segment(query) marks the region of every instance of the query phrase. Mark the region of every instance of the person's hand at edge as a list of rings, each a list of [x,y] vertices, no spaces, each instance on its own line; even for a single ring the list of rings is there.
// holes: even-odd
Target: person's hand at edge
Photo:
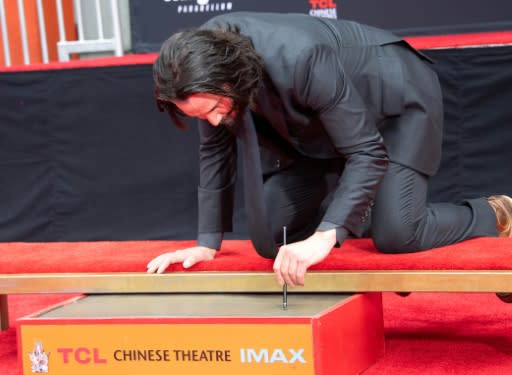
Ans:
[[[336,229],[331,229],[324,232],[316,232],[305,240],[285,245],[280,247],[278,254],[274,262],[273,269],[276,275],[278,283],[282,286],[285,283],[292,287],[299,285],[304,286],[305,275],[309,267],[320,262],[325,259],[332,249],[336,242]]]
[[[213,260],[217,252],[217,250],[201,246],[198,246],[165,253],[158,256],[151,260],[147,265],[147,273],[163,273],[171,264],[182,263],[184,268],[189,268],[198,263],[204,261]]]

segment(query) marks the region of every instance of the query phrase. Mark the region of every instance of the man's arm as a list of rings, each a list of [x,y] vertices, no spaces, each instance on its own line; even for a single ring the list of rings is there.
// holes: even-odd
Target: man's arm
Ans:
[[[345,167],[340,179],[332,202],[328,208],[319,227],[320,231],[343,227],[347,231],[357,235],[361,234],[378,187],[387,169],[388,155],[382,138],[376,126],[374,115],[370,113],[367,107],[344,70],[336,51],[327,46],[319,45],[304,53],[302,61],[298,63],[295,75],[295,84],[299,99],[305,107],[310,108],[318,117],[338,153],[346,159]],[[337,238],[340,243],[345,238]]]
[[[188,268],[197,263],[214,259],[216,252],[220,248],[224,231],[231,230],[232,220],[234,183],[236,178],[236,140],[233,134],[226,130],[224,126],[213,127],[203,120],[199,122],[200,145],[200,183],[198,189],[199,211],[198,240],[198,246],[165,253],[158,256],[148,262],[147,267],[147,273],[163,273],[172,264],[181,262],[184,268]]]
[[[373,117],[366,107],[351,81],[346,75],[337,54],[330,47],[319,45],[303,53],[302,57],[296,66],[294,87],[298,101],[318,117],[336,150],[346,161],[332,200],[316,232],[305,240],[281,247],[274,263],[274,270],[280,284],[286,283],[291,286],[304,285],[304,277],[308,268],[312,265],[320,262],[327,256],[336,242],[341,244],[350,232],[357,235],[361,234],[378,187],[387,169],[388,158],[386,149]]]
[[[224,126],[211,126],[208,122],[200,120],[198,124],[200,145],[199,150],[199,164],[198,209],[198,245],[219,250],[224,233],[232,230],[232,221],[234,201],[234,186],[236,181],[237,155],[235,136]]]

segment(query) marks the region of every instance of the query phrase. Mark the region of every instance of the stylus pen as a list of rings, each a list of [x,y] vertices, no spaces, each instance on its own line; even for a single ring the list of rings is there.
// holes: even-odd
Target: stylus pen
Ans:
[[[287,310],[287,283],[285,282],[283,286],[283,310]],[[286,226],[284,226],[283,229],[283,246],[286,246],[287,241],[286,238]]]

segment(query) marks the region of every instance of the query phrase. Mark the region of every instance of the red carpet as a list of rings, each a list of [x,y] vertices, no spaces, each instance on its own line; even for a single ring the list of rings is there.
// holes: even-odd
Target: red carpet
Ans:
[[[386,339],[386,355],[378,362],[363,374],[366,375],[427,374],[431,375],[444,374],[485,375],[512,374],[512,305],[504,304],[492,294],[464,294],[414,293],[405,299],[386,292],[384,296],[384,312]]]
[[[437,375],[446,374],[483,375],[508,374],[512,373],[512,305],[507,305],[501,302],[492,294],[458,294],[414,293],[405,299],[390,293],[384,293],[384,314],[386,334],[386,355],[371,368],[365,371],[364,375],[383,375],[422,374]],[[30,295],[26,296],[9,296],[11,328],[0,334],[0,375],[21,375],[17,367],[15,328],[15,319],[70,297],[61,295]]]
[[[159,254],[192,245],[195,241],[119,241],[113,242],[100,241],[94,242],[60,243],[0,243],[0,273],[71,272],[144,272],[148,261]],[[333,250],[327,258],[320,264],[313,266],[311,270],[444,270],[489,270],[512,269],[512,238],[479,238],[429,251],[409,254],[390,255],[378,253],[369,239],[347,240],[341,248]],[[272,261],[259,257],[248,241],[232,240],[223,242],[223,247],[213,261],[200,263],[189,270],[193,271],[272,271]],[[183,270],[180,265],[176,265],[170,270]],[[26,262],[25,259],[37,259],[36,262]]]
[[[388,292],[384,296],[384,313],[387,348],[386,355],[370,369],[364,375],[433,374],[512,374],[512,305],[504,304],[492,294],[466,294],[414,293],[406,298],[402,298]],[[80,243],[0,243],[0,273],[51,272],[108,272],[123,271],[144,272],[149,259],[163,252],[189,245],[194,241],[136,241],[104,242]],[[510,269],[512,265],[512,239],[496,238],[480,238],[426,252],[398,255],[388,255],[377,253],[370,240],[349,240],[339,249],[334,249],[326,260],[313,268],[326,270],[357,269]],[[70,296],[41,295],[19,296],[9,296],[11,328],[0,334],[0,375],[20,375],[17,370],[15,330],[15,318],[40,310]],[[261,258],[257,255],[248,241],[226,241],[215,260],[199,264],[190,270],[196,271],[227,270],[271,270],[272,261]],[[182,270],[178,264],[173,270]],[[37,258],[37,262],[25,261]]]

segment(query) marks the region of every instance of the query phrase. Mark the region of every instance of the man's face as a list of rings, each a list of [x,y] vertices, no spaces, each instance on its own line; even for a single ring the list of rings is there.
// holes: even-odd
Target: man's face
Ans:
[[[187,116],[197,118],[208,121],[212,126],[225,125],[230,125],[234,122],[235,114],[232,109],[233,105],[232,100],[229,98],[213,94],[205,93],[197,93],[189,96],[186,100],[180,101],[173,101],[177,108]]]

